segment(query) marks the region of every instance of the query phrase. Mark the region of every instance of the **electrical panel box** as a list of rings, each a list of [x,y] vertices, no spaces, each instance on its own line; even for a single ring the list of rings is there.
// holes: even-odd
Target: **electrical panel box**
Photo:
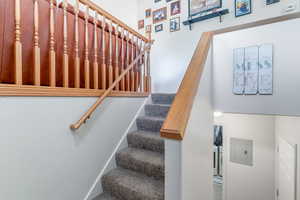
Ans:
[[[249,166],[253,166],[253,142],[252,140],[248,140],[235,138],[230,138],[230,160],[231,162]]]

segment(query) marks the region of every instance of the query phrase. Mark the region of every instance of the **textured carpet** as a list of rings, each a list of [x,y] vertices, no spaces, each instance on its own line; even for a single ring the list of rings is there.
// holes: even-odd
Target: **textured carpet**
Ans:
[[[174,99],[175,94],[152,94],[151,96],[153,104],[145,105],[145,116],[139,117],[136,121],[136,123],[138,130],[128,134],[127,139],[128,143],[128,147],[122,150],[116,154],[116,160],[117,168],[112,170],[103,176],[101,180],[104,193],[93,199],[96,200],[164,200],[164,178],[165,174],[164,167],[164,141],[160,136],[159,132],[166,116]]]

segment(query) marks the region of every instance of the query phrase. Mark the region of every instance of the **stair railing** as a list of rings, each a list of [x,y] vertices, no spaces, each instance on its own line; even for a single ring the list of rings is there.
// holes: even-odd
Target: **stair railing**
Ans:
[[[147,96],[151,89],[151,83],[149,63],[149,59],[144,60],[137,62],[139,55],[141,58],[142,47],[152,42],[151,40],[142,35],[89,0],[75,0],[75,5],[71,5],[68,0],[63,0],[61,4],[57,4],[56,0],[15,0],[6,2],[9,8],[14,9],[14,49],[14,68],[5,68],[6,73],[10,76],[4,80],[0,73],[0,95],[35,96],[71,96],[77,94],[73,96],[98,96],[102,94],[112,94],[112,90],[115,96],[123,96],[142,95]],[[30,27],[31,18],[23,15],[26,3],[26,15],[33,14],[33,35],[29,32],[25,32],[22,25],[25,24]],[[112,84],[130,67],[130,73],[126,73],[126,76],[116,83],[111,91]],[[40,23],[49,24],[49,29],[42,29]],[[33,46],[29,48],[28,42],[33,38]],[[48,21],[40,21],[45,19],[46,13],[49,13]],[[45,39],[45,31],[47,31],[49,37]],[[45,40],[49,40],[49,45],[45,45]],[[32,57],[28,56],[28,52],[32,52]],[[151,53],[149,49],[146,58]],[[8,49],[11,46],[7,41]],[[92,9],[94,16],[90,15]],[[141,90],[141,82],[144,89]],[[43,9],[48,12],[41,12]],[[48,55],[44,55],[46,51]]]
[[[196,94],[199,87],[199,83],[204,69],[211,43],[213,35],[213,32],[207,32],[203,33],[199,42],[189,65],[179,88],[177,92],[174,100],[171,106],[166,119],[160,131],[161,132],[161,136],[170,139],[183,140],[185,132],[190,115]]]
[[[133,69],[147,56],[147,60],[149,60],[149,54],[151,47],[152,43],[148,43],[145,47],[143,51],[136,57],[126,69],[126,70],[122,72],[120,76],[115,80],[105,92],[88,110],[78,121],[70,126],[71,130],[76,130],[80,128],[91,116],[93,113],[97,108],[113,90],[121,81],[124,77],[131,74]],[[140,84],[139,90],[142,91],[146,89],[149,90],[148,86],[146,81],[143,84],[143,79],[140,79]],[[149,61],[144,66],[148,67]]]

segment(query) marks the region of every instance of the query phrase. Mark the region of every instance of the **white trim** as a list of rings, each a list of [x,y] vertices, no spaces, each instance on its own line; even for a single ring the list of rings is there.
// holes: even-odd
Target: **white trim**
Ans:
[[[113,160],[121,145],[126,138],[128,133],[131,131],[135,124],[137,118],[139,117],[143,110],[145,105],[146,105],[150,96],[149,97],[145,99],[141,106],[134,117],[126,130],[118,143],[107,161],[94,182],[92,186],[85,197],[84,200],[89,200],[96,197],[96,196],[100,194],[96,194],[92,196],[94,190],[104,174],[106,172],[107,168],[109,165]]]

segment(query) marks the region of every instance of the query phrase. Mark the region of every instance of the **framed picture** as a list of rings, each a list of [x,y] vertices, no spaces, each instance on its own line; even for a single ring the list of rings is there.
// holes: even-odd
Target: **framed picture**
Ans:
[[[158,24],[160,25],[156,25],[155,28],[155,32],[159,32],[163,31],[163,24]]]
[[[189,16],[192,16],[207,12],[217,9],[222,7],[222,0],[188,0],[189,6]]]
[[[175,15],[180,14],[181,10],[181,8],[180,1],[176,1],[176,2],[171,3],[170,8],[171,8],[170,13],[171,11],[171,16]]]
[[[146,33],[151,33],[152,31],[152,25],[147,25],[146,28]]]
[[[162,0],[154,0],[154,3],[157,3],[161,1]]]
[[[251,14],[252,10],[252,5],[251,0],[235,0],[235,16],[238,17],[246,15]]]
[[[173,1],[171,0],[166,0],[167,3]]]
[[[144,20],[139,20],[138,23],[138,29],[143,29],[144,27]]]
[[[167,19],[167,8],[165,7],[163,8],[158,9],[154,11],[153,10],[152,16],[153,14],[152,18],[153,16],[153,24],[163,21]]]
[[[170,32],[175,32],[180,30],[180,17],[175,17],[177,18],[170,19]]]
[[[266,0],[266,4],[269,5],[280,2],[280,0]]]
[[[151,17],[151,14],[152,10],[150,9],[146,9],[145,14],[146,19],[147,18]]]

